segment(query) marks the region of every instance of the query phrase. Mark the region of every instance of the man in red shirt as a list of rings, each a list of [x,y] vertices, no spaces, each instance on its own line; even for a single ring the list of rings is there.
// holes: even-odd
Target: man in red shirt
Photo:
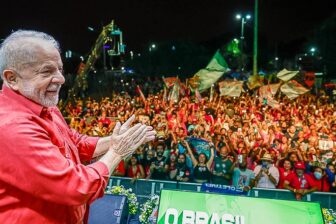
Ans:
[[[112,171],[122,159],[133,153],[135,149],[142,144],[155,138],[155,133],[152,128],[139,124],[129,127],[134,120],[134,116],[122,125],[117,123],[111,136],[103,138],[90,137],[80,134],[69,128],[57,107],[59,91],[65,80],[62,74],[62,63],[59,51],[59,46],[53,37],[41,32],[20,30],[13,33],[4,40],[0,47],[0,73],[4,83],[0,96],[0,155],[0,224],[25,223],[86,223],[87,217],[88,205],[103,194]],[[97,156],[103,156],[96,162],[86,166],[82,162],[87,162]]]
[[[299,161],[295,163],[294,168],[295,168],[295,172],[287,176],[284,182],[284,189],[287,189],[293,192],[294,192],[295,196],[296,196],[297,200],[301,200],[302,196],[313,192],[317,190],[317,188],[314,183],[314,182],[309,174],[304,173],[305,169],[305,165],[304,163]]]

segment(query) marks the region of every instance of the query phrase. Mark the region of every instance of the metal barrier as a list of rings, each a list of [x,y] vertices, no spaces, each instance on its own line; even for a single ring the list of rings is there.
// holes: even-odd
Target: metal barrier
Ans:
[[[165,181],[154,180],[140,179],[135,180],[130,178],[118,177],[111,177],[108,184],[107,189],[108,190],[112,188],[112,186],[118,186],[122,185],[126,188],[131,188],[134,193],[136,194],[140,203],[144,202],[148,198],[153,194],[159,194],[162,189],[175,189],[191,191],[201,191],[201,184],[185,182]],[[290,200],[296,200],[294,194],[287,190],[279,189],[275,189],[253,188],[248,195],[250,197],[254,197],[275,199]],[[301,201],[315,202],[319,202],[323,208],[328,208],[336,210],[336,193],[314,192],[303,197]]]

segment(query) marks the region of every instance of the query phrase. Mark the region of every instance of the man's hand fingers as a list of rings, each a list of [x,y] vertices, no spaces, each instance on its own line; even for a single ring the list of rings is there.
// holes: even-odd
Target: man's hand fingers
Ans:
[[[147,131],[146,133],[146,137],[143,143],[143,144],[150,141],[154,140],[156,137],[157,132],[154,130],[152,131]]]
[[[126,136],[128,135],[129,136],[131,135],[138,130],[143,128],[143,125],[142,125],[139,123],[135,125],[127,130],[125,130],[127,131],[123,133],[120,135]]]
[[[139,139],[140,139],[144,136],[146,136],[146,134],[147,130],[145,125],[142,125],[141,128],[140,128],[137,130],[131,135],[130,136],[131,140],[133,140],[133,143],[138,143]]]
[[[132,115],[121,127],[119,133],[120,134],[122,134],[126,132],[127,131],[134,120],[135,119],[135,115]]]
[[[147,126],[147,131],[152,131],[153,129],[153,127],[151,126]]]
[[[154,140],[156,136],[156,131],[151,131],[146,133],[146,138],[145,142],[148,142]]]
[[[146,135],[143,135],[142,138],[139,139],[139,142],[134,145],[135,149],[136,149],[141,146],[141,145],[145,143],[146,137]]]
[[[148,135],[154,135],[154,136],[158,133],[155,131],[148,131],[147,129],[146,135],[150,136]]]
[[[119,122],[117,122],[113,130],[113,135],[119,135],[120,127],[121,127],[121,123]]]
[[[141,144],[144,144],[151,141],[155,140],[155,136],[146,136],[146,137],[143,143]]]

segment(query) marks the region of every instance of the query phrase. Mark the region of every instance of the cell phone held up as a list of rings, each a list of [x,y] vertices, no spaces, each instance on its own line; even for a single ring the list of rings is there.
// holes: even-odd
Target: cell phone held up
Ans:
[[[243,155],[238,155],[238,162],[239,164],[243,163]]]

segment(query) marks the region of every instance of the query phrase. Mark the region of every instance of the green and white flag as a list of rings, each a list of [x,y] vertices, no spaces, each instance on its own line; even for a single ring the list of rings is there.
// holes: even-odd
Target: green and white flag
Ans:
[[[194,76],[195,78],[197,75],[198,85],[199,83],[198,88],[199,92],[202,92],[208,89],[212,86],[212,84],[216,83],[221,76],[226,72],[230,71],[230,70],[227,63],[222,55],[218,49],[216,52],[205,69],[202,69],[197,72]]]
[[[230,70],[227,63],[221,54],[219,50],[217,50],[215,54],[210,61],[206,68],[208,70],[214,71],[218,71],[225,72],[230,71]]]
[[[193,75],[198,77],[199,86],[198,87],[199,92],[202,92],[208,89],[212,86],[212,84],[216,83],[219,78],[225,73],[221,71],[210,71],[206,69],[201,69],[195,75]]]
[[[212,84],[216,83],[221,76],[225,73],[229,71],[230,71],[228,64],[224,58],[220,50],[218,49],[208,64],[205,69],[201,69],[189,80],[193,80],[193,84],[191,84],[192,88],[196,88],[195,86],[198,86],[197,87],[200,93],[208,89],[212,86]],[[239,41],[237,40],[233,40],[227,44],[225,49],[225,53],[231,55],[235,57],[239,55],[241,53],[239,49]],[[195,84],[195,80],[197,80],[197,85],[196,85]],[[193,89],[191,90],[194,91]]]

